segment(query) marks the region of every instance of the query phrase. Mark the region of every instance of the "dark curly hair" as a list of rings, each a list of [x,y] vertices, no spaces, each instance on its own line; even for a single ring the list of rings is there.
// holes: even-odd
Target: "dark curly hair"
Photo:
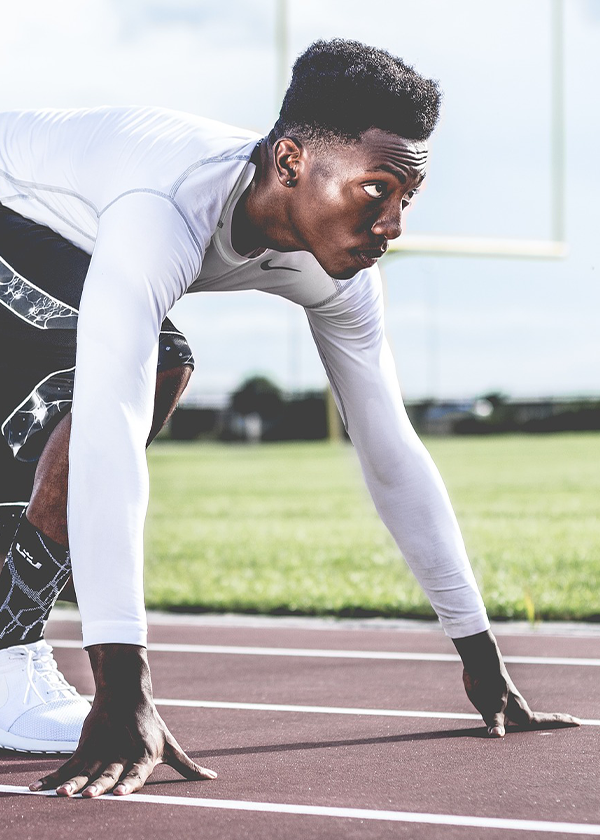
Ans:
[[[279,117],[269,136],[271,144],[284,135],[315,142],[350,142],[358,139],[365,130],[376,127],[407,139],[424,140],[432,133],[439,115],[441,92],[436,81],[424,78],[400,59],[383,50],[354,41],[337,38],[329,41],[317,40],[294,63],[292,80],[284,98]]]

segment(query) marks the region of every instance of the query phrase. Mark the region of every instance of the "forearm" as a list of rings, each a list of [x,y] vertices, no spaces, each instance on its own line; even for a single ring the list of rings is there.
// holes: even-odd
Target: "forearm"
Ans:
[[[150,425],[150,416],[133,425],[127,403],[116,395],[110,399],[110,414],[94,414],[93,377],[85,381],[82,376],[79,394],[76,383],[69,458],[68,525],[74,581],[81,613],[84,646],[115,642],[142,645],[146,644],[146,625],[143,594],[143,530],[149,490],[145,453],[145,443]]]
[[[459,527],[441,477],[425,448],[410,429],[392,429],[385,444],[370,437],[360,429],[354,437],[366,482],[382,520],[394,538],[400,550],[431,602],[447,634],[452,637],[463,637],[486,631],[489,626],[483,603],[472,571]]]

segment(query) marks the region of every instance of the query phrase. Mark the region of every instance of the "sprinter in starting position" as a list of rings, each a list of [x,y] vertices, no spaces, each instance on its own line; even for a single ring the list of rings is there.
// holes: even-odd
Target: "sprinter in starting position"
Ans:
[[[166,761],[188,778],[213,778],[215,774],[196,765],[178,746],[155,709],[146,654],[142,537],[148,494],[145,446],[174,406],[189,376],[193,360],[185,339],[166,318],[174,303],[188,291],[259,289],[302,305],[377,510],[422,586],[464,663],[464,687],[494,736],[503,737],[507,720],[526,728],[577,724],[571,716],[534,714],[509,678],[489,625],[452,508],[438,472],[407,419],[383,325],[383,302],[377,262],[401,231],[404,214],[426,176],[429,138],[438,117],[440,94],[436,84],[386,52],[353,41],[315,42],[298,60],[276,124],[266,137],[197,117],[148,107],[0,113],[0,421],[3,438],[17,460],[38,463],[31,498],[16,526],[0,578],[0,671],[8,687],[8,700],[0,710],[0,746],[29,751],[75,751],[57,771],[32,785],[34,790],[56,787],[59,794],[125,794],[140,788],[158,762]],[[61,676],[42,635],[48,612],[72,571],[96,688],[91,710]],[[1,487],[8,518],[29,492]]]

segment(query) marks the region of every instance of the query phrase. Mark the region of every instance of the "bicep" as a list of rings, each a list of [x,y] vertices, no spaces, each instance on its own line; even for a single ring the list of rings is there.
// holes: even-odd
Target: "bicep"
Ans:
[[[175,210],[165,202],[144,200],[144,196],[134,195],[120,200],[101,217],[97,241],[83,289],[78,322],[76,373],[76,388],[73,411],[75,420],[78,413],[91,407],[109,422],[110,414],[118,404],[127,404],[132,421],[144,413],[144,423],[150,410],[156,371],[157,342],[161,323],[169,310],[189,285],[199,268],[199,257],[190,246],[187,231]]]

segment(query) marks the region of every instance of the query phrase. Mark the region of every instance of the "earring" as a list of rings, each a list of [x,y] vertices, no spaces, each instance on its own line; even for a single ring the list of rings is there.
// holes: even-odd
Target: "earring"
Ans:
[[[292,179],[288,179],[286,182],[286,186],[289,187],[293,186],[293,181]]]

